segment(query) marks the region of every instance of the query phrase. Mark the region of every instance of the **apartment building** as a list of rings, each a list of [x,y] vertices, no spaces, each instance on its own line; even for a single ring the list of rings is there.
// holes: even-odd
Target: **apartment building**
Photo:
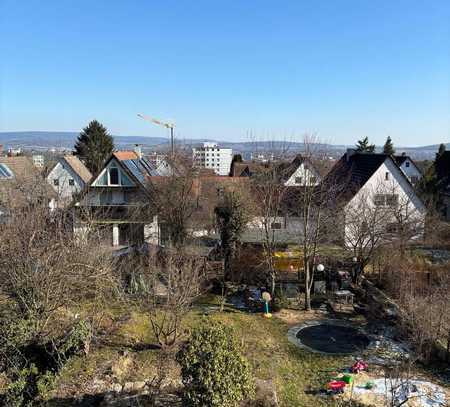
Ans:
[[[193,155],[194,163],[197,167],[201,168],[212,169],[216,174],[225,176],[229,175],[232,158],[232,149],[226,148],[220,148],[217,143],[211,142],[204,142],[202,147],[193,148]]]

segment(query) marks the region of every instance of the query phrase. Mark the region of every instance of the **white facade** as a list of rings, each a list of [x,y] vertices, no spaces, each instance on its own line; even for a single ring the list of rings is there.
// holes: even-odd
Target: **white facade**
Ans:
[[[193,148],[193,155],[194,163],[197,167],[201,168],[212,169],[216,174],[225,176],[229,174],[232,160],[232,149],[221,148],[215,143],[208,142],[203,144],[203,146],[198,148]]]
[[[43,168],[45,163],[45,160],[43,155],[32,155],[32,160],[34,165],[38,168]]]
[[[59,199],[63,201],[67,202],[72,200],[74,195],[80,192],[84,187],[85,183],[77,173],[62,159],[58,161],[58,162],[50,172],[47,177],[47,182],[51,185],[58,195]]]
[[[400,166],[400,168],[412,184],[414,185],[421,179],[422,175],[420,171],[414,163],[414,162],[407,158]]]
[[[384,162],[346,205],[344,209],[344,223],[346,244],[352,246],[356,245],[357,239],[361,239],[361,227],[369,227],[386,230],[391,225],[399,224],[399,218],[405,227],[415,227],[411,239],[419,238],[423,233],[426,210],[425,206],[415,192],[412,186],[394,163],[391,158],[387,158]]]
[[[284,184],[286,186],[314,186],[318,185],[320,181],[320,177],[318,173],[302,162],[295,172],[294,172]]]

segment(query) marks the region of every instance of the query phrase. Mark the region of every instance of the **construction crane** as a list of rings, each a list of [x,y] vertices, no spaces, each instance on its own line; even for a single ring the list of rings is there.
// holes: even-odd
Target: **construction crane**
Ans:
[[[174,155],[174,133],[175,123],[163,122],[159,120],[142,114],[138,114],[138,118],[139,117],[145,120],[153,123],[166,128],[170,129],[171,145],[171,152],[172,158]]]

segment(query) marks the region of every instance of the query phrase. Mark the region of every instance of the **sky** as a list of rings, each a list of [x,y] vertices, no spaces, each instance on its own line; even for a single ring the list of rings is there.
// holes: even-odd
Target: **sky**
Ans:
[[[78,131],[94,118],[102,122],[114,135],[162,137],[167,135],[167,130],[146,122],[136,116],[140,113],[175,122],[177,136],[183,138],[206,138],[230,141],[281,139],[299,142],[304,134],[313,134],[322,141],[337,144],[351,144],[365,136],[379,146],[390,135],[396,145],[407,146],[425,145],[450,141],[450,1],[382,0],[273,1],[263,0],[197,0],[193,1],[109,0],[0,0],[0,131]]]

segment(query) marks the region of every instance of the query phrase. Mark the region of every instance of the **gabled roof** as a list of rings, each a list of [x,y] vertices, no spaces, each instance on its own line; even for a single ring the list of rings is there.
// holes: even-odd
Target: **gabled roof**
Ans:
[[[394,155],[393,157],[396,163],[399,167],[407,160],[412,163],[419,172],[421,172],[420,168],[417,166],[410,156],[406,155],[407,154],[404,154],[400,155]]]
[[[38,171],[29,158],[25,156],[16,156],[8,157],[0,156],[0,164],[6,165],[8,169],[12,172],[14,178],[20,180],[37,177]]]
[[[310,159],[301,155],[302,154],[297,154],[295,158],[289,163],[285,162],[278,164],[278,172],[283,180],[287,181],[297,170],[302,164],[311,171],[317,176],[320,175],[318,170],[314,166]]]
[[[250,162],[232,162],[231,170],[230,173],[232,177],[250,177],[257,174],[264,172],[268,167],[268,163],[262,164],[264,163]]]
[[[325,178],[324,182],[340,183],[344,182],[359,190],[386,160],[389,156],[385,154],[365,153],[352,153],[354,154],[345,153],[341,158],[332,168]]]
[[[78,157],[73,155],[67,155],[63,157],[63,159],[71,168],[83,181],[84,183],[88,183],[92,177],[92,174]]]
[[[386,154],[374,153],[368,153],[346,152],[341,158],[332,168],[323,181],[331,186],[340,185],[342,190],[340,196],[344,201],[348,201],[358,193],[358,192],[386,160],[390,160],[398,170],[400,175],[407,183],[411,185],[409,181],[392,156]]]

